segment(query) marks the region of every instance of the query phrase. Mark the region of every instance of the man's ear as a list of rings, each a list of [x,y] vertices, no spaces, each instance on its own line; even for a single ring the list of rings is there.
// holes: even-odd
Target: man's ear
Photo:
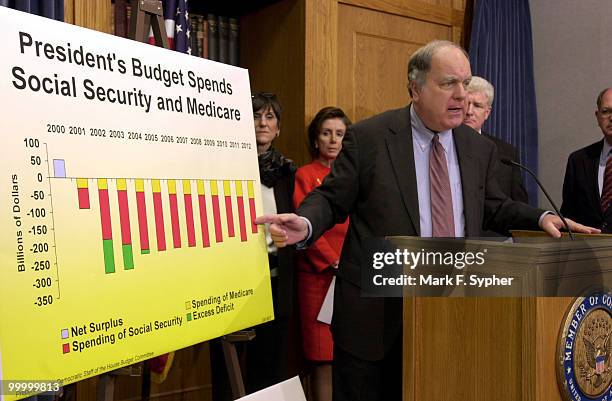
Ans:
[[[413,81],[409,83],[409,92],[413,100],[417,100],[419,96],[420,95],[418,86],[417,86],[416,82]]]
[[[492,110],[491,106],[490,108],[489,106],[487,109],[486,115],[484,120],[486,121],[489,117]]]

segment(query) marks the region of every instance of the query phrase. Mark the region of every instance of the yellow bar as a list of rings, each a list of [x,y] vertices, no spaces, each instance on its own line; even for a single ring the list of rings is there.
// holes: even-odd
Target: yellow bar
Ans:
[[[151,181],[152,185],[152,190],[157,193],[161,192],[161,188],[160,181],[159,179],[154,179]]]
[[[139,192],[144,192],[144,180],[142,179],[136,179],[135,182],[136,191]]]
[[[224,195],[227,196],[231,196],[230,180],[224,180],[223,183],[224,191]]]
[[[117,186],[117,190],[127,190],[127,186],[126,179],[121,178],[116,180]]]
[[[211,185],[211,195],[215,196],[218,195],[218,191],[217,184],[216,180],[212,180],[210,181]]]
[[[236,180],[235,183],[236,192],[238,197],[242,197],[243,195],[242,182],[238,180]]]
[[[88,180],[83,178],[77,178],[77,188],[88,188]]]
[[[99,178],[97,181],[98,187],[98,189],[108,189],[108,184],[107,179],[103,178]]]
[[[174,180],[168,180],[167,183],[169,194],[176,194],[176,181]]]
[[[203,180],[197,180],[197,187],[198,195],[205,195],[205,191],[204,182]]]
[[[250,198],[254,198],[254,194],[253,181],[248,181],[247,183],[248,193],[248,197]]]
[[[191,193],[191,184],[189,180],[183,180],[183,194],[188,195],[192,194]]]

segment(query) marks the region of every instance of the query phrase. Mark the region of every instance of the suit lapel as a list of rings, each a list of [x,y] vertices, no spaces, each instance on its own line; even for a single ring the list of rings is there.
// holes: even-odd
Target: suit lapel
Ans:
[[[603,139],[599,146],[592,148],[593,152],[584,161],[585,179],[588,184],[589,192],[589,198],[592,202],[592,209],[601,211],[601,197],[599,192],[598,177],[599,162],[600,156],[603,146]]]
[[[473,133],[466,133],[459,127],[453,130],[453,137],[459,164],[463,198],[463,204],[465,223],[465,237],[480,235],[480,212],[478,208],[479,203],[477,198],[480,191],[479,187],[481,184],[477,178],[479,175],[477,162],[472,153],[469,135],[476,135]]]
[[[417,185],[415,169],[412,136],[409,107],[406,107],[399,112],[399,116],[389,128],[389,132],[386,138],[386,143],[395,177],[405,206],[414,228],[415,232],[420,236],[420,220],[417,190]]]

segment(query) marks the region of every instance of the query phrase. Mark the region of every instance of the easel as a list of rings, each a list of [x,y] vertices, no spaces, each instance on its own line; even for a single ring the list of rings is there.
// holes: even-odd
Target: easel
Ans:
[[[152,27],[156,45],[164,48],[168,50],[169,46],[163,15],[162,0],[131,0],[131,13],[129,37],[134,40],[146,43],[148,42],[148,27]]]
[[[129,36],[128,37],[134,40],[146,43],[148,42],[148,30],[149,26],[152,28],[156,45],[163,48],[168,49],[169,45],[163,15],[163,8],[161,0],[131,0],[131,12]],[[96,397],[97,401],[112,401],[114,397],[114,389],[116,377],[120,375],[139,376],[143,376],[142,384],[141,401],[148,401],[150,396],[150,371],[146,362],[118,369],[101,375],[100,374],[96,390]]]
[[[255,338],[256,334],[254,329],[247,329],[226,335],[221,338],[221,342],[228,375],[233,398],[235,399],[244,397],[246,394],[240,363],[236,347],[236,343],[250,341]]]

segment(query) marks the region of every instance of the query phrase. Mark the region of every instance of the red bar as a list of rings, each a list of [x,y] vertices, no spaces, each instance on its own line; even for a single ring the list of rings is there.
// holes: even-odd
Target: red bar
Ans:
[[[233,212],[232,207],[231,196],[225,196],[225,205],[227,221],[228,229],[228,236],[231,237],[235,237],[235,232],[233,218]]]
[[[258,231],[258,227],[254,222],[255,218],[256,220],[255,200],[254,198],[249,198],[249,203],[250,215],[252,227],[252,233],[257,233]]]
[[[147,221],[145,196],[144,192],[137,191],[136,194],[137,204],[137,208],[139,227],[140,240],[141,250],[149,250],[148,223]]]
[[[131,245],[132,243],[131,239],[130,224],[128,203],[127,192],[126,190],[117,190],[118,198],[119,208],[122,244],[125,245]]]
[[[186,221],[187,225],[188,245],[190,247],[196,246],[194,223],[193,209],[192,198],[191,194],[184,194],[185,209]]]
[[[162,203],[161,192],[153,192],[154,211],[155,217],[156,228],[157,240],[158,251],[166,251],[166,246],[165,235]]]
[[[247,241],[246,226],[245,219],[245,215],[244,200],[242,196],[238,196],[237,199],[239,218],[240,233],[241,241],[243,242]]]
[[[174,248],[181,248],[181,244],[180,229],[178,211],[177,194],[169,194],[170,210],[171,220],[172,226],[173,244]]]
[[[111,219],[109,202],[108,189],[98,189],[99,195],[100,211],[102,231],[103,240],[108,240],[112,239],[112,234]]]
[[[219,200],[218,195],[212,195],[213,214],[214,220],[215,232],[216,238],[216,242],[222,242],[223,240],[222,235],[221,220],[220,213]]]
[[[205,199],[205,195],[198,195],[199,203],[199,209],[200,215],[201,227],[203,242],[203,247],[209,247],[210,245],[207,216],[206,204]]]
[[[90,209],[90,205],[89,192],[88,188],[78,188],[78,193],[79,209]]]

